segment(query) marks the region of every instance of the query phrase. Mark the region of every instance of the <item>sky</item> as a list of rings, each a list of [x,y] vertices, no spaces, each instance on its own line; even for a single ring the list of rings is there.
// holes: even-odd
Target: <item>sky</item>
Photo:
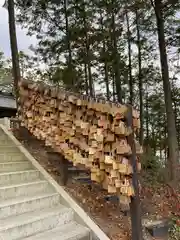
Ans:
[[[5,0],[0,0],[0,51],[4,52],[4,53],[6,57],[10,57],[11,56],[10,43],[9,36],[8,17],[8,13],[6,9],[1,6],[4,4]],[[26,32],[25,29],[21,29],[20,25],[16,27],[17,35],[18,47],[19,51],[21,50],[27,53],[30,51],[28,49],[31,44],[34,45],[35,45],[37,41],[35,37],[31,36],[26,36]]]

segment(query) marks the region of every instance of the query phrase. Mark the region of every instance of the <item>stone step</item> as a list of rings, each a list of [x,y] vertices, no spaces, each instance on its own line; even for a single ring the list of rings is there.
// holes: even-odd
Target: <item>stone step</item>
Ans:
[[[10,147],[10,146],[14,147],[15,145],[11,139],[5,138],[3,140],[1,136],[0,138],[0,146],[2,147],[3,146]]]
[[[1,129],[0,134],[0,143],[4,140],[11,141],[11,140]]]
[[[0,143],[2,139],[3,140],[11,140],[7,134],[6,136],[6,134],[0,127]]]
[[[0,144],[0,151],[1,155],[3,152],[3,154],[16,153],[20,153],[20,151],[18,147],[12,145],[4,146]]]
[[[8,136],[2,131],[0,131],[0,141],[3,140],[10,140]]]
[[[46,231],[35,236],[27,237],[29,238],[25,238],[22,240],[90,240],[90,230],[87,228],[73,221],[64,225],[53,229],[48,231]]]
[[[1,163],[6,162],[11,162],[24,161],[26,160],[27,161],[25,158],[25,157],[22,153],[18,152],[14,153],[10,153],[8,154],[4,153],[0,153],[0,163],[3,162]]]
[[[26,161],[22,161],[18,162],[8,162],[0,163],[0,173],[12,172],[21,171],[32,170],[34,168],[30,162]]]
[[[13,240],[22,239],[37,234],[41,232],[47,231],[67,223],[73,220],[74,215],[73,210],[70,209],[63,206],[60,204],[53,208],[48,208],[41,210],[33,210],[33,212],[30,212],[13,217],[11,216],[5,219],[1,220],[0,221],[0,233],[1,239],[9,240]],[[58,237],[61,239],[61,236]]]
[[[25,183],[10,185],[0,186],[0,201],[22,196],[22,197],[35,196],[36,194],[45,193],[51,193],[55,192],[55,191],[51,185],[45,180],[38,180],[40,181],[36,181]]]
[[[56,190],[56,188],[50,178],[44,177],[43,172],[40,167],[38,171],[31,160],[20,150],[24,148],[20,144],[13,141],[13,138],[9,137],[6,129],[1,124],[0,129],[0,240],[39,240],[59,239],[62,240],[94,240],[89,229],[75,221],[80,219],[74,216],[74,210],[69,207],[70,203],[66,201],[66,197],[61,196],[60,192]],[[77,168],[73,168],[71,163],[70,168],[70,172],[77,172]],[[63,202],[66,206],[62,206]]]
[[[26,197],[22,196],[11,199],[5,200],[0,202],[0,219],[6,218],[8,217],[17,215],[29,212],[31,212],[33,208],[33,212],[34,211],[46,208],[52,207],[56,205],[60,202],[60,197],[58,193],[48,193],[44,194],[41,194],[33,196],[28,196]]]
[[[28,171],[22,171],[12,172],[4,173],[0,173],[0,186],[15,184],[24,183],[32,181],[36,181],[42,179],[40,172],[37,170],[30,170]]]

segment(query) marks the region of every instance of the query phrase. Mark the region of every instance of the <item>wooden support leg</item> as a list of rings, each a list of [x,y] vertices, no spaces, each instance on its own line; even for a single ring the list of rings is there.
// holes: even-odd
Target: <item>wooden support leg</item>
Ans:
[[[62,185],[66,185],[68,180],[68,162],[64,157],[64,156],[56,152],[50,151],[47,152],[48,156],[49,162],[56,167],[57,167],[58,170],[60,175],[60,181]]]
[[[63,185],[66,185],[68,180],[68,161],[62,156],[61,155],[60,162],[60,180]]]
[[[136,195],[131,198],[130,209],[131,218],[132,234],[132,240],[142,240],[142,229],[141,214],[140,199],[139,192],[139,188],[138,173],[137,168],[136,149],[134,139],[134,130],[128,137],[127,139],[130,146],[131,146],[132,152],[131,156],[130,157],[131,163],[133,170],[132,180],[135,193],[135,194]],[[127,114],[127,124],[133,131],[133,123],[132,108],[133,107],[129,106],[129,110]]]

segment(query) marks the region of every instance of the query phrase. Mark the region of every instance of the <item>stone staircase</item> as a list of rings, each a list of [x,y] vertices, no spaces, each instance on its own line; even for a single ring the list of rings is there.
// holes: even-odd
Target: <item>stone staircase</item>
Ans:
[[[4,126],[0,125],[0,240],[18,240],[22,239],[33,240],[57,240],[90,240],[98,239],[107,240],[109,239],[87,215],[64,190],[61,186],[59,186],[25,149],[21,145]]]

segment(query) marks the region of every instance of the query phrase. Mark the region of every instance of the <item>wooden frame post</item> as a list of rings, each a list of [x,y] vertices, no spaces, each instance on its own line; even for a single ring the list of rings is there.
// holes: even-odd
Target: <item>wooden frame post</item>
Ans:
[[[134,139],[133,121],[132,106],[128,105],[127,121],[127,125],[132,128],[132,132],[128,137],[128,143],[131,147],[132,151],[130,158],[133,170],[132,179],[132,181],[135,193],[135,196],[131,197],[130,210],[131,219],[132,235],[132,240],[142,240],[142,229],[141,214],[140,201],[139,192],[139,188],[138,173],[137,168],[136,149]]]

